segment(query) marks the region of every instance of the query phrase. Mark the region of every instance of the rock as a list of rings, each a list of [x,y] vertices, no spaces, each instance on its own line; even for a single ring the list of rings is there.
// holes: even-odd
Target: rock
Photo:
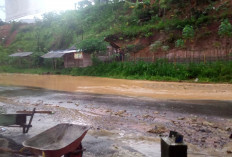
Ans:
[[[229,138],[232,139],[232,134],[230,134]]]
[[[77,103],[74,105],[79,106],[79,104]]]
[[[122,116],[123,116],[123,114],[127,111],[125,110],[119,110],[119,111],[115,113],[115,115]]]
[[[1,133],[2,132],[5,132],[6,130],[6,128],[0,128]]]
[[[227,131],[231,131],[231,128],[230,127],[226,127],[225,130]]]
[[[155,126],[155,127],[151,129],[148,131],[149,133],[162,134],[166,132],[167,132],[166,128],[162,126]]]
[[[195,124],[192,124],[192,127],[197,127],[199,125]]]
[[[232,154],[232,150],[227,150],[228,155],[229,154]]]
[[[154,114],[159,114],[159,112],[157,111],[155,111]]]
[[[118,149],[118,147],[114,145],[114,148],[117,149]]]
[[[199,129],[200,132],[210,133],[212,132],[208,129]]]
[[[178,117],[177,120],[184,120],[186,118],[184,117]]]
[[[177,124],[178,124],[180,123],[176,121],[172,121],[172,123]]]
[[[215,127],[214,124],[206,121],[204,121],[203,120],[202,125],[213,127]]]
[[[71,101],[67,101],[67,103],[74,103]]]
[[[145,119],[150,118],[154,118],[152,116],[148,115],[143,115],[143,118],[147,118]]]
[[[206,140],[205,138],[202,138],[201,141],[202,142],[204,143]]]
[[[195,117],[191,119],[193,121],[191,122],[196,122],[197,121],[197,117],[196,119]]]

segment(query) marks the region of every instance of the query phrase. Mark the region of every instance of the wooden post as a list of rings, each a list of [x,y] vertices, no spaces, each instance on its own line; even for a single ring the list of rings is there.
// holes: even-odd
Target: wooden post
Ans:
[[[57,63],[57,59],[55,59],[55,71],[56,69]]]
[[[204,64],[206,64],[206,60],[205,51],[204,52]]]

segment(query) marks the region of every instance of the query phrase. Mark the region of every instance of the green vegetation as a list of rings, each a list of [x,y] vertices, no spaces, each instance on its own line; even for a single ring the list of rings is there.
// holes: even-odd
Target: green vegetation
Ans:
[[[228,19],[226,19],[222,21],[220,26],[219,27],[218,34],[223,37],[223,36],[226,37],[231,37],[232,35],[232,26]]]
[[[179,64],[174,65],[173,63],[169,63],[164,60],[160,60],[154,63],[144,62],[116,62],[108,64],[102,63],[91,67],[83,68],[75,68],[71,69],[70,74],[73,75],[78,76],[82,75],[87,76],[95,76],[112,77],[116,78],[135,79],[158,80],[176,81],[185,80],[189,80],[199,78],[199,81],[206,82],[228,82],[232,83],[232,62],[217,62],[205,64],[203,63]]]
[[[231,11],[232,7],[227,0],[218,1],[202,0],[196,0],[193,5],[191,1],[181,0],[154,0],[156,1],[145,0],[141,2],[137,1],[118,1],[118,0],[102,2],[103,1],[96,1],[94,6],[89,0],[84,0],[79,2],[78,10],[59,13],[48,13],[44,15],[42,20],[37,19],[36,24],[23,24],[12,21],[10,34],[18,33],[14,41],[6,47],[0,46],[0,72],[44,73],[50,71],[57,73],[76,75],[84,75],[136,79],[161,80],[186,80],[198,78],[202,81],[227,82],[231,82],[231,72],[232,62],[226,62],[205,63],[195,64],[196,63],[187,64],[169,63],[161,60],[155,59],[155,55],[159,53],[167,54],[169,50],[176,48],[178,49],[191,50],[194,44],[207,35],[208,39],[212,34],[222,41],[214,42],[216,48],[225,47],[230,55],[227,42],[231,40],[232,32],[231,21],[229,19],[232,15]],[[51,50],[66,49],[74,45],[85,52],[94,54],[94,66],[82,68],[63,69],[63,63],[62,59],[57,61],[57,65],[58,71],[51,69],[53,60],[43,59],[39,57]],[[127,58],[133,58],[136,62],[136,53],[141,52],[145,50],[152,53],[154,63],[135,62],[109,63],[101,63],[95,56],[99,54],[104,55],[109,44],[103,40],[109,36],[116,36],[115,42],[120,42],[121,48]],[[20,59],[8,57],[9,54],[19,51],[30,51],[34,52],[30,59]],[[217,28],[209,28],[216,24]],[[222,21],[218,28],[218,21]],[[115,54],[110,57],[114,57],[120,54]],[[141,43],[137,41],[146,41]],[[6,43],[2,42],[3,46]],[[219,44],[221,42],[226,44]]]
[[[154,35],[158,31],[163,31],[167,36],[174,31],[183,30],[182,37],[186,40],[192,40],[200,28],[219,20],[223,19],[232,14],[228,10],[230,7],[228,3],[224,3],[218,6],[215,1],[196,1],[195,6],[190,3],[190,1],[176,0],[168,0],[152,1],[146,0],[141,2],[125,1],[113,1],[105,3],[100,3],[97,0],[93,6],[88,0],[79,1],[79,9],[76,11],[66,11],[58,14],[56,13],[48,13],[44,15],[42,20],[37,20],[36,25],[25,25],[15,22],[12,23],[11,32],[18,31],[18,34],[15,41],[9,46],[10,52],[20,49],[24,51],[42,52],[46,52],[50,50],[63,49],[76,45],[79,49],[85,49],[92,52],[95,51],[104,51],[107,44],[103,39],[109,35],[115,35],[120,39],[133,41],[137,38],[148,38]],[[225,20],[220,27],[219,31],[219,35],[222,36],[228,35],[230,20]],[[174,44],[178,37],[173,36],[173,40],[169,44]]]
[[[180,39],[178,39],[175,43],[175,47],[180,48],[184,48],[184,40]]]
[[[77,76],[90,76],[107,77],[129,79],[157,80],[176,81],[194,81],[195,78],[199,78],[199,82],[225,82],[232,83],[232,62],[216,62],[204,64],[205,63],[178,64],[180,63],[175,64],[166,62],[165,60],[159,60],[154,63],[144,62],[123,62],[101,63],[95,64],[92,66],[84,68],[77,68],[59,69],[55,70],[47,68],[22,68],[6,66],[0,66],[0,72],[7,72],[16,73],[14,72],[41,74],[45,73],[61,74]]]

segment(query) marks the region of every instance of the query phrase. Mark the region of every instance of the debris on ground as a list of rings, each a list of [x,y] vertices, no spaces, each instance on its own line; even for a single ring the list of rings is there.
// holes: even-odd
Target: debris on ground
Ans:
[[[178,117],[177,120],[184,120],[186,118],[184,117]]]
[[[126,114],[126,110],[119,110],[119,111],[115,113],[115,115],[120,116],[122,117],[125,112]]]
[[[164,126],[155,126],[155,127],[151,129],[148,131],[149,133],[162,134],[168,131],[167,130]]]

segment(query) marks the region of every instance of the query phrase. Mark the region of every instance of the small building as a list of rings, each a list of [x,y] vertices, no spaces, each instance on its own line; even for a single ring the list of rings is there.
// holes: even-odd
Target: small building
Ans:
[[[77,50],[74,46],[70,48],[65,50],[51,51],[46,54],[40,57],[45,58],[49,58],[53,59],[54,63],[53,61],[54,65],[56,63],[55,60],[56,58],[60,58],[63,57],[64,61],[64,66],[65,68],[76,67],[84,67],[91,66],[92,64],[91,54],[82,52],[81,50]],[[53,66],[56,67],[56,65]]]
[[[25,65],[30,67],[32,65],[31,58],[30,56],[34,53],[32,52],[19,52],[9,55],[9,57],[13,57],[18,59],[16,60],[19,61],[15,63],[19,65],[17,66],[24,66],[22,65],[26,66]],[[27,64],[24,64],[25,60]]]

